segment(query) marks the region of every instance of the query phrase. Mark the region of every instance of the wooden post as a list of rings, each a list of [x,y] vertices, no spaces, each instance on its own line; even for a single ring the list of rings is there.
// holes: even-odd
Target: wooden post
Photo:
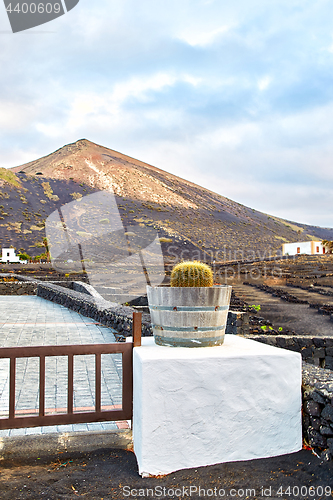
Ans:
[[[67,413],[69,414],[73,414],[73,399],[74,387],[73,389],[74,381],[74,358],[73,354],[69,354],[68,357],[68,383],[67,404]]]
[[[10,358],[10,377],[9,404],[9,419],[13,419],[15,416],[15,390],[16,368],[16,359],[14,356]]]
[[[142,324],[142,313],[140,312],[133,312],[133,332],[132,330],[133,338],[133,346],[136,347],[141,346],[141,342]]]
[[[41,355],[40,358],[40,363],[39,384],[39,416],[42,417],[45,415],[45,356]]]

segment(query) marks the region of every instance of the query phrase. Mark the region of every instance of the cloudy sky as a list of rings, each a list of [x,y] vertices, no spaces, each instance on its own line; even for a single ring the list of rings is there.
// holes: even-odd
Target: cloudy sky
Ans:
[[[333,29],[332,2],[324,0],[179,0],[81,0],[74,9],[49,23],[20,33],[12,33],[4,5],[0,4],[0,167],[11,167],[36,159],[78,139],[85,138],[146,162],[197,183],[247,206],[298,222],[333,227],[333,140]]]

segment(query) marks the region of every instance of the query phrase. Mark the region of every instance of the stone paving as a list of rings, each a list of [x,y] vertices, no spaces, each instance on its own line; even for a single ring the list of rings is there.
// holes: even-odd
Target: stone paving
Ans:
[[[96,322],[64,307],[36,296],[0,296],[0,347],[76,344],[94,344],[115,342],[114,330]],[[16,411],[25,413],[29,410],[38,408],[39,392],[39,358],[23,358],[16,361]],[[67,407],[67,357],[47,357],[46,362],[45,412]],[[74,408],[90,408],[94,406],[95,369],[94,356],[74,356]],[[122,371],[121,354],[102,355],[102,389],[101,400],[102,406],[121,404],[121,389]],[[58,432],[114,430],[128,426],[122,422],[97,422],[97,423],[52,426],[5,430],[0,430],[0,437]],[[0,416],[8,416],[9,400],[9,360],[0,360]]]

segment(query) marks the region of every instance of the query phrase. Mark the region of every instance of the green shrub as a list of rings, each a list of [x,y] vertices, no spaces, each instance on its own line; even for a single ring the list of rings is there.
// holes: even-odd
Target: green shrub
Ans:
[[[160,243],[171,243],[173,241],[172,238],[162,237],[160,237],[159,240]]]
[[[25,252],[20,252],[18,255],[20,260],[26,260],[28,261],[32,258]]]
[[[254,304],[249,307],[256,310],[256,311],[260,311],[261,310],[261,306],[259,305],[254,305]]]
[[[185,261],[175,265],[171,272],[171,278],[170,283],[171,287],[211,287],[213,284],[213,272],[210,266],[207,265],[198,261]]]

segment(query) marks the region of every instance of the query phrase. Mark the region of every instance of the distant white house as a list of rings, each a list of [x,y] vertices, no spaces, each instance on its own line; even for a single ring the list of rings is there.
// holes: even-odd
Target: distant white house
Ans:
[[[12,263],[21,262],[18,256],[15,255],[15,249],[13,248],[2,248],[2,262],[5,263]]]
[[[321,241],[306,241],[304,242],[284,243],[282,246],[283,255],[295,255],[299,254],[316,255],[325,254],[325,247],[323,246]]]

